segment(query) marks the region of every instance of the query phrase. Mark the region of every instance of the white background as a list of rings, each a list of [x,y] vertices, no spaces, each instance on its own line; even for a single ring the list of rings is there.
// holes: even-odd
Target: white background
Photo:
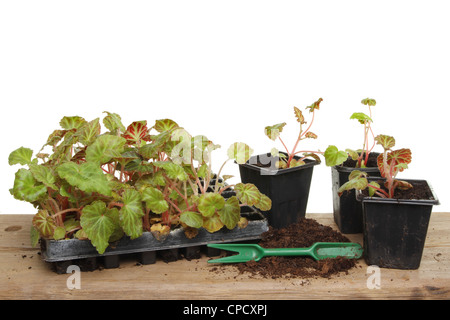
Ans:
[[[360,102],[365,97],[377,99],[377,105],[373,108],[374,132],[395,136],[398,148],[411,147],[413,160],[409,168],[398,177],[428,179],[442,203],[432,211],[449,211],[449,134],[450,80],[449,1],[422,1],[212,1],[59,1],[0,1],[0,82],[1,132],[0,165],[2,176],[0,182],[1,214],[31,214],[36,211],[30,204],[16,200],[9,194],[18,166],[10,167],[7,160],[10,152],[21,146],[38,151],[63,116],[78,115],[88,120],[104,116],[103,111],[119,112],[125,125],[137,120],[147,120],[152,125],[156,119],[172,118],[194,135],[203,134],[223,147],[215,152],[214,165],[217,170],[226,155],[226,148],[235,141],[247,142],[259,155],[282,145],[270,141],[264,134],[264,126],[287,122],[282,136],[291,149],[297,136],[297,126],[292,107],[303,108],[322,97],[323,101],[312,128],[319,138],[304,144],[303,148],[325,150],[328,145],[335,144],[341,149],[362,147],[362,128],[356,120],[348,120],[352,112],[368,112]],[[332,213],[331,170],[323,164],[315,167],[307,211],[313,213]],[[234,183],[239,181],[238,167],[230,162],[223,173],[235,175]]]

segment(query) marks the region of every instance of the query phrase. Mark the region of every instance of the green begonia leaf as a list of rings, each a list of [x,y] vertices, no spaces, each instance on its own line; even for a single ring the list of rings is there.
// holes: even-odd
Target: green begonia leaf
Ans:
[[[170,119],[163,119],[159,120],[156,120],[155,123],[154,127],[156,131],[157,131],[160,133],[174,129],[179,127],[177,123],[174,121]]]
[[[102,171],[98,164],[90,162],[79,164],[72,162],[68,162],[58,166],[57,171],[59,176],[64,179],[70,184],[77,187],[81,190],[87,192],[97,192],[106,196],[110,196],[112,190],[106,175]]]
[[[117,208],[108,209],[103,201],[95,201],[91,204],[83,208],[80,222],[83,230],[96,248],[99,254],[103,254],[108,246],[109,242],[111,236],[117,228],[118,215],[119,213]]]
[[[101,129],[99,118],[97,118],[89,122],[87,122],[78,130],[77,135],[79,139],[79,143],[80,142],[86,146],[88,146],[92,144],[100,133]]]
[[[160,214],[168,210],[169,207],[167,202],[164,198],[164,197],[163,193],[159,190],[153,187],[147,187],[141,191],[142,199],[142,201],[146,202],[147,208],[148,208],[153,212],[157,214]]]
[[[124,193],[122,198],[123,202],[123,206],[120,211],[120,224],[125,233],[132,239],[137,238],[142,235],[143,230],[142,219],[144,212],[142,206],[142,200],[139,192],[133,189],[127,189]]]
[[[254,184],[246,183],[248,184],[239,183],[235,185],[235,189],[236,195],[241,202],[250,206],[252,206],[256,204],[260,201],[261,195],[261,194],[258,189]]]
[[[250,158],[253,151],[247,144],[241,142],[238,142],[234,143],[229,147],[227,152],[229,159],[233,159],[239,164],[245,164]]]
[[[32,150],[28,148],[20,147],[12,152],[9,156],[8,161],[9,165],[13,165],[17,164],[26,165],[31,163],[31,160],[33,152]]]
[[[374,106],[376,105],[376,100],[374,99],[366,98],[362,100],[361,103],[365,105]]]
[[[255,207],[256,207],[262,211],[266,211],[270,210],[272,206],[272,202],[271,199],[267,196],[261,193],[260,194],[260,199],[258,203],[255,203]]]
[[[14,185],[12,189],[12,193],[15,198],[19,200],[23,200],[29,202],[33,202],[45,197],[47,191],[47,187],[43,184],[39,182],[34,178],[32,173],[28,170],[24,169],[19,169],[15,175]]]
[[[66,232],[65,228],[63,227],[56,227],[54,231],[53,238],[56,240],[60,240],[65,238]]]
[[[379,135],[375,137],[375,141],[382,146],[385,150],[388,150],[394,147],[395,145],[395,138],[391,136],[385,135]]]
[[[111,113],[107,111],[103,112],[108,114],[107,115],[103,120],[103,122],[105,126],[111,133],[116,134],[118,133],[116,132],[123,132],[126,130],[124,125],[122,124],[120,115],[119,115],[115,113]]]
[[[203,216],[206,217],[211,217],[217,211],[215,210],[220,210],[224,207],[225,203],[225,199],[219,194],[215,193],[205,193],[200,196],[199,199],[198,205],[198,209]]]
[[[40,235],[45,238],[52,238],[53,236],[54,231],[56,227],[55,223],[53,219],[49,214],[47,210],[39,210],[37,214],[33,217],[32,224],[39,232]]]
[[[270,139],[274,141],[278,138],[283,129],[286,124],[285,122],[277,124],[276,124],[272,126],[266,126],[265,129],[265,133],[269,138]]]
[[[176,179],[181,181],[185,181],[189,178],[187,174],[182,166],[171,162],[161,161],[159,162],[154,162],[152,163],[156,166],[164,169],[167,175],[170,179]]]
[[[29,166],[34,178],[38,181],[42,183],[46,186],[54,190],[58,190],[58,188],[55,184],[56,180],[54,171],[50,168],[44,165],[30,164]]]
[[[203,226],[203,218],[201,214],[197,212],[187,211],[185,212],[183,212],[180,216],[180,221],[184,223],[190,227],[197,228],[197,229]]]
[[[351,115],[350,119],[354,119],[358,120],[361,124],[364,124],[366,120],[367,121],[373,122],[371,118],[367,115],[363,113],[359,112],[356,112]]]
[[[366,179],[367,174],[364,172],[358,170],[354,170],[350,173],[349,177],[349,181],[345,183],[338,189],[338,193],[339,195],[343,193],[344,191],[348,191],[353,189],[358,190],[363,190],[367,188],[368,184],[367,177]]]
[[[220,219],[227,228],[231,230],[235,228],[240,219],[240,206],[239,201],[236,196],[232,196],[226,201],[222,209],[218,212]]]
[[[82,127],[86,122],[87,121],[83,118],[78,116],[72,116],[68,117],[66,116],[61,119],[60,124],[62,128],[67,130],[78,129]]]
[[[324,154],[324,156],[326,160],[326,165],[329,166],[334,166],[339,165],[346,161],[348,157],[348,153],[344,151],[339,151],[337,147],[332,145],[330,145],[326,150]]]
[[[207,230],[208,232],[213,233],[219,231],[224,225],[220,218],[217,214],[212,215],[214,216],[208,217],[204,217],[203,220],[203,228]]]
[[[89,162],[96,162],[100,164],[104,164],[110,161],[114,157],[120,155],[124,151],[124,147],[126,143],[126,139],[118,136],[108,135],[102,135],[97,138],[95,142],[86,149],[86,160]]]

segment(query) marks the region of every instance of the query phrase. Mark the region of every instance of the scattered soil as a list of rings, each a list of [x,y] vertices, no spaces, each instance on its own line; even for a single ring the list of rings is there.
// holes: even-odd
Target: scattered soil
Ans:
[[[368,162],[366,166],[367,167],[377,167],[377,158],[380,153],[373,152],[369,154],[369,157]],[[344,167],[348,167],[355,168],[357,163],[357,160],[353,160],[349,157],[343,164]],[[364,153],[363,159],[365,159],[365,155]]]
[[[415,199],[430,200],[434,200],[433,194],[429,188],[427,183],[424,181],[407,181],[413,185],[413,188],[406,190],[395,189],[394,196],[395,199],[410,200]],[[387,190],[384,186],[384,180],[379,180],[375,182],[377,182],[383,189],[387,191]],[[368,191],[367,189],[362,192],[364,196],[368,196]]]
[[[248,273],[253,276],[257,275],[267,278],[313,278],[320,277],[329,278],[333,275],[343,272],[347,273],[348,269],[354,268],[357,262],[353,259],[338,258],[334,259],[326,259],[317,261],[309,257],[266,257],[257,262],[253,261],[233,265],[241,274]],[[309,247],[317,242],[351,242],[347,237],[327,226],[319,224],[316,220],[304,218],[288,227],[280,229],[275,229],[271,228],[266,232],[262,234],[262,239],[258,244],[265,248],[302,248]]]

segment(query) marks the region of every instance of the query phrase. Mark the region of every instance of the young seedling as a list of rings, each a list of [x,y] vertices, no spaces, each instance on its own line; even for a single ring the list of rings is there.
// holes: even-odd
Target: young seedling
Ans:
[[[376,105],[376,100],[367,98],[361,101],[361,103],[368,106],[369,110],[369,115],[361,112],[356,112],[351,115],[350,119],[355,119],[359,121],[363,126],[364,133],[363,136],[363,145],[362,149],[357,151],[350,149],[346,149],[346,150],[353,160],[357,160],[356,168],[366,168],[369,157],[370,152],[372,151],[375,145],[375,137],[372,130],[371,126],[373,121],[372,118],[372,112],[371,107]],[[369,131],[372,136],[374,140],[372,145],[369,149]]]
[[[318,136],[310,130],[314,121],[315,114],[315,110],[319,110],[320,104],[324,99],[320,98],[309,106],[305,107],[312,115],[310,123],[306,129],[303,128],[307,123],[301,110],[294,106],[294,112],[296,119],[299,124],[299,133],[296,141],[291,151],[290,152],[280,135],[287,122],[280,123],[270,126],[265,127],[265,133],[270,139],[274,141],[278,139],[284,147],[286,154],[280,152],[274,147],[271,152],[272,156],[280,158],[276,163],[276,167],[282,169],[304,165],[306,157],[310,157],[320,163],[321,161],[319,155],[323,155],[325,157],[327,166],[334,166],[340,164],[346,160],[348,156],[346,152],[337,150],[339,149],[334,146],[329,146],[325,152],[304,150],[298,151],[297,149],[300,142],[306,139],[317,139]],[[295,155],[299,154],[303,153],[302,157],[295,159]]]
[[[338,189],[339,196],[345,191],[353,189],[358,190],[363,190],[369,187],[369,196],[376,195],[383,198],[393,198],[395,190],[398,189],[406,190],[413,187],[410,183],[396,179],[397,174],[407,168],[409,163],[411,162],[411,150],[403,148],[396,150],[391,150],[395,145],[395,140],[393,137],[385,135],[378,135],[375,139],[376,143],[382,145],[384,152],[377,157],[377,164],[382,177],[386,179],[384,186],[386,190],[383,189],[378,183],[373,181],[369,183],[367,179],[367,173],[355,169],[349,176],[349,181],[344,184]]]

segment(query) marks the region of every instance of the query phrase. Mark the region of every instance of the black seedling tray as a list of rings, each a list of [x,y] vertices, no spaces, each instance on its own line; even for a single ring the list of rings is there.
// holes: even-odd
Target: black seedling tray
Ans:
[[[132,240],[128,237],[124,237],[120,240],[110,245],[103,254],[99,254],[89,240],[70,239],[66,240],[53,240],[41,239],[41,255],[46,262],[53,264],[53,269],[58,273],[65,273],[69,265],[78,265],[82,271],[92,271],[103,265],[104,268],[119,268],[121,257],[134,255],[139,264],[154,264],[158,255],[166,262],[178,260],[182,254],[187,259],[200,258],[203,246],[208,256],[216,256],[220,254],[220,250],[211,250],[205,244],[214,243],[240,242],[260,239],[262,233],[268,230],[268,221],[255,207],[243,206],[241,210],[241,216],[248,218],[248,224],[246,228],[235,228],[231,231],[225,227],[214,233],[210,233],[202,228],[198,230],[198,235],[192,239],[187,238],[182,228],[174,229],[164,240],[157,240],[151,232],[144,232],[142,236]]]

